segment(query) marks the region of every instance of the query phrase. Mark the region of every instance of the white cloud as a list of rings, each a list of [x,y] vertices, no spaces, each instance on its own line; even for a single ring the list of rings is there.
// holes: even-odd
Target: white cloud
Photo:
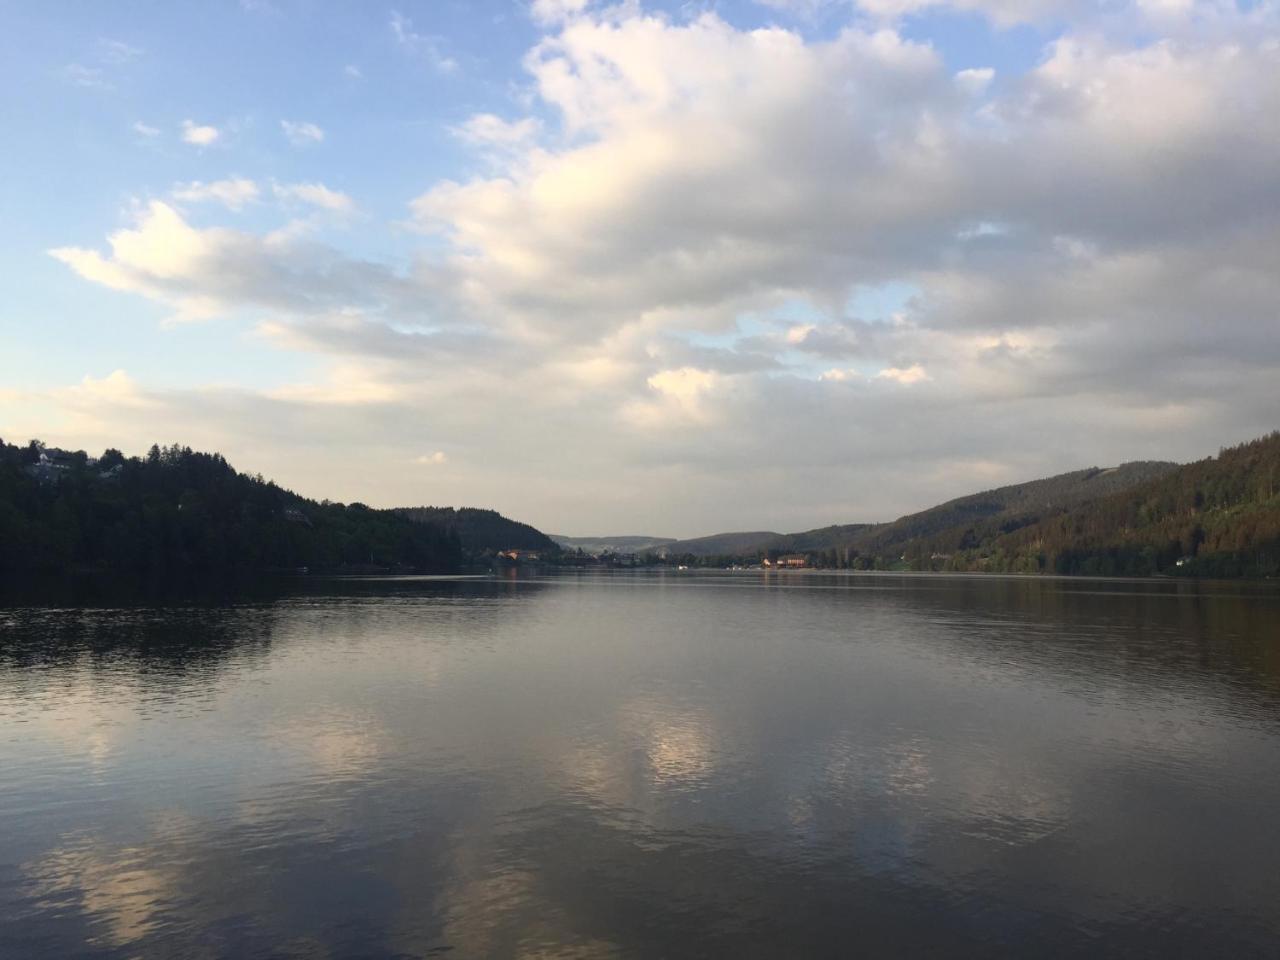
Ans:
[[[876,374],[876,378],[891,380],[903,385],[910,385],[932,379],[921,365],[915,364],[905,368],[890,367],[881,370]]]
[[[320,183],[273,184],[273,191],[278,199],[300,202],[335,213],[348,214],[355,211],[355,204],[351,197],[340,191],[333,190]]]
[[[412,462],[416,464],[429,466],[442,465],[448,462],[448,456],[442,451],[436,451],[415,457]]]
[[[224,228],[199,229],[187,222],[179,211],[162,201],[153,201],[138,213],[135,224],[108,236],[109,256],[92,249],[65,246],[48,252],[81,276],[111,289],[139,294],[174,308],[173,322],[209,319],[235,309],[247,307],[296,315],[322,316],[346,308],[382,309],[385,305],[414,302],[415,292],[400,278],[382,266],[346,259],[329,249],[286,232],[263,237]]]
[[[1129,30],[1067,27],[1032,69],[992,78],[984,68],[956,73],[929,44],[860,22],[825,41],[783,29],[741,30],[715,16],[672,20],[623,8],[571,10],[528,55],[528,108],[510,115],[476,114],[453,131],[484,160],[473,177],[431,184],[411,205],[415,225],[430,235],[407,271],[328,249],[297,224],[263,234],[200,227],[166,204],[153,205],[99,250],[70,246],[52,252],[86,279],[151,298],[189,317],[257,310],[265,343],[309,353],[323,373],[263,394],[166,395],[154,421],[228,436],[228,446],[318,494],[370,500],[367,469],[305,474],[307,449],[278,442],[293,432],[322,428],[380,463],[381,503],[412,502],[422,475],[403,467],[427,449],[498,451],[527,466],[518,494],[482,470],[458,463],[431,476],[459,502],[491,502],[548,527],[632,525],[691,533],[751,524],[791,528],[889,516],[966,491],[946,464],[995,463],[1012,478],[1141,456],[1195,456],[1275,424],[1280,246],[1280,30],[1259,13],[1134,44]],[[352,200],[320,184],[278,184],[276,198],[343,214]],[[864,291],[910,290],[868,305]],[[419,44],[405,20],[400,43]]]
[[[100,404],[111,404],[131,408],[147,407],[150,402],[134,379],[122,369],[117,369],[105,377],[97,378],[86,375],[78,385],[67,388],[66,394],[73,402],[88,406]]]
[[[590,0],[533,0],[529,10],[535,22],[545,25],[552,25],[562,22],[582,13],[587,7]]]
[[[400,47],[421,58],[431,65],[438,73],[447,74],[455,72],[458,67],[457,61],[443,53],[440,47],[441,39],[436,36],[418,33],[409,18],[393,10],[389,22],[392,34]]]
[[[356,64],[346,64],[343,69],[343,74],[350,79],[359,80],[365,79],[363,72]]]
[[[961,70],[955,74],[956,84],[967,93],[974,95],[984,93],[996,74],[993,68],[972,68]]]
[[[175,185],[172,191],[173,199],[186,202],[201,202],[212,201],[220,203],[230,209],[239,211],[247,204],[256,201],[259,196],[259,188],[253,180],[242,178],[231,178],[212,182],[192,181],[188,183]]]
[[[197,124],[188,118],[182,122],[182,138],[184,142],[198,146],[210,146],[220,138],[220,131],[214,126]]]
[[[103,62],[110,64],[123,64],[139,59],[145,52],[140,48],[118,40],[107,38],[102,38],[97,41],[98,58]]]
[[[820,375],[819,379],[824,381],[843,382],[862,379],[861,373],[853,369],[841,368],[833,368],[825,371]]]
[[[536,136],[540,126],[536,118],[528,117],[517,121],[509,122],[491,113],[480,113],[472,116],[462,124],[452,129],[455,135],[465,142],[477,146],[488,146],[508,149],[528,145]]]
[[[715,371],[688,367],[662,370],[647,378],[646,384],[657,397],[653,399],[640,399],[627,404],[622,411],[623,418],[634,425],[646,429],[667,429],[694,424],[705,424],[714,416],[705,402],[709,395],[724,383],[724,377]]]
[[[305,146],[321,142],[325,139],[325,131],[315,123],[300,121],[281,120],[281,127],[287,139],[295,146]]]
[[[149,139],[158,137],[161,131],[157,128],[139,120],[132,123],[132,129],[141,136]]]

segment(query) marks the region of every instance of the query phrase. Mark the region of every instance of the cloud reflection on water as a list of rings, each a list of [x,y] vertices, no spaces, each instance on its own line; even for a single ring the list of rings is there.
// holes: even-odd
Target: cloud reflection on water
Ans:
[[[864,944],[922,949],[1056,946],[1067,953],[1162,947],[1174,954],[1233,939],[1243,949],[1278,931],[1266,814],[1280,779],[1275,700],[1265,672],[1243,688],[1238,633],[1186,627],[1179,601],[1137,630],[1123,598],[1070,598],[1038,584],[1028,596],[1057,606],[1043,618],[1001,596],[1007,586],[927,583],[865,592],[698,588],[664,591],[569,583],[512,599],[512,585],[475,584],[469,604],[425,592],[389,603],[291,600],[272,607],[269,655],[240,659],[231,648],[213,682],[154,688],[145,658],[71,656],[37,672],[10,649],[0,665],[0,712],[49,716],[33,750],[9,739],[0,750],[19,777],[0,788],[10,821],[37,797],[61,801],[28,823],[15,880],[0,857],[0,910],[30,942],[60,947],[89,936],[102,956],[324,954],[419,955],[448,944],[461,956],[595,956],[701,948],[756,956],[787,949],[823,952],[861,930]],[[87,754],[111,806],[95,809],[68,759]],[[1083,626],[1103,613],[1125,646],[1093,639]],[[1211,669],[1186,672],[1190,651],[1209,649]],[[120,736],[108,750],[92,746],[97,729]],[[1198,832],[1204,809],[1230,815]]]

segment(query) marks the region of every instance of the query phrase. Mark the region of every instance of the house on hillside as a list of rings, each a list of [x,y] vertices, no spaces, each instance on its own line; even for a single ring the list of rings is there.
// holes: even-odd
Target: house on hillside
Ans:
[[[55,448],[47,448],[40,453],[39,464],[51,469],[68,470],[76,463],[76,456],[70,452]]]
[[[26,471],[29,475],[34,477],[42,483],[55,483],[78,462],[84,457],[83,453],[78,454],[56,448],[46,448],[41,450],[37,462],[27,466]],[[90,465],[94,464],[97,460],[89,459],[85,461]]]

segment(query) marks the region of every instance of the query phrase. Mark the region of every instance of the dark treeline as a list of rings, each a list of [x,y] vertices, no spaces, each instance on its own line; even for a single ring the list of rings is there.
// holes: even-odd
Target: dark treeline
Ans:
[[[556,553],[560,548],[550,537],[530,525],[510,519],[491,509],[422,506],[424,507],[400,508],[396,511],[417,522],[434,524],[456,532],[460,539],[464,550],[473,555],[505,550],[529,550]]]
[[[396,569],[436,572],[455,571],[463,561],[458,534],[436,524],[412,522],[394,511],[308,500],[261,478],[236,472],[220,454],[199,453],[183,446],[153,447],[145,457],[128,457],[111,449],[95,460],[80,452],[52,451],[36,440],[22,447],[0,442],[0,570],[12,574],[100,571],[122,576],[162,576],[233,571],[315,569]]]

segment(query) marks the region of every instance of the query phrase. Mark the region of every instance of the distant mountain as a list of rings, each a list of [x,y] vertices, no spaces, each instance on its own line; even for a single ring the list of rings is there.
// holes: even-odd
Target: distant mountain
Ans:
[[[477,508],[425,507],[399,508],[396,512],[416,522],[437,525],[456,532],[465,551],[472,554],[493,551],[517,550],[554,551],[558,546],[553,539],[530,525],[507,518],[493,510]]]
[[[592,537],[569,537],[550,533],[550,538],[565,549],[574,550],[580,549],[589,554],[600,554],[608,552],[622,554],[632,553],[637,554],[658,550],[676,542],[673,538],[664,538],[639,535]]]
[[[779,540],[783,535],[767,531],[756,532],[731,532],[672,542],[667,545],[667,555],[689,555],[695,557],[728,556],[743,556],[767,550],[774,542]]]

